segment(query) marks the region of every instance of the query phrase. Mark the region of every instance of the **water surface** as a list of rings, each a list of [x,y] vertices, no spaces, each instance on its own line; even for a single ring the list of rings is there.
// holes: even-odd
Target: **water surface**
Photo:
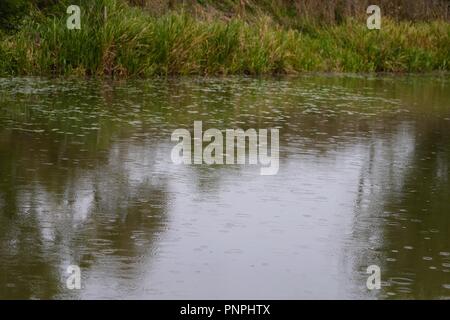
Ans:
[[[70,298],[221,299],[407,298],[450,299],[450,78],[442,76],[415,76],[393,77],[309,75],[297,78],[269,79],[232,78],[216,79],[191,78],[126,81],[107,81],[29,78],[0,79],[0,298]],[[196,120],[202,120],[204,128],[280,129],[280,169],[276,176],[260,176],[259,167],[231,165],[176,166],[172,164],[170,135],[177,127],[192,130]],[[82,290],[66,289],[66,267],[79,264],[82,271]],[[368,265],[377,265],[381,267],[382,290],[369,291],[366,286]]]

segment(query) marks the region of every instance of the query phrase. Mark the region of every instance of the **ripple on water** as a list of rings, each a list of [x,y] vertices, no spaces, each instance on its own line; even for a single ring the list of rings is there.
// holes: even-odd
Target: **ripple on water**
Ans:
[[[413,291],[410,288],[406,287],[400,287],[396,290],[398,293],[409,294]]]
[[[389,282],[392,284],[394,284],[404,286],[408,286],[412,285],[413,281],[413,280],[409,278],[399,277],[392,277],[394,278],[390,278]]]

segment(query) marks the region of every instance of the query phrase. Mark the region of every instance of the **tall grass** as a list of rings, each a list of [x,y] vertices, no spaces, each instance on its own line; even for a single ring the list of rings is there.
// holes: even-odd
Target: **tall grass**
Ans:
[[[368,30],[365,24],[355,19],[347,19],[340,24],[318,27],[314,25],[300,30],[286,28],[267,16],[259,15],[251,23],[237,17],[225,21],[197,19],[184,12],[169,12],[159,18],[119,0],[84,1],[82,6],[82,30],[67,30],[65,10],[52,16],[44,15],[37,11],[26,21],[16,35],[0,36],[0,75],[73,75],[84,76],[147,77],[155,75],[188,74],[214,75],[219,74],[251,74],[294,73],[306,71],[343,72],[403,72],[450,71],[450,24],[442,21],[428,22],[401,22],[384,18],[381,30]],[[105,20],[104,7],[107,13]]]

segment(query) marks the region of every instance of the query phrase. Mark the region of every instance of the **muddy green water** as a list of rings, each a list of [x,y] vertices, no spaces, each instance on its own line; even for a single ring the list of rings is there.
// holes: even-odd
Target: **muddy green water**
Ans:
[[[223,79],[190,78],[115,82],[28,78],[0,79],[0,298],[132,298],[159,299],[172,298],[295,299],[336,298],[349,299],[450,298],[450,78],[442,76],[379,77],[311,75],[298,78],[268,79],[227,78]],[[177,166],[172,163],[170,134],[177,128],[192,129],[194,120],[202,120],[204,128],[280,128],[280,169],[276,176],[260,176],[258,166],[206,165]],[[370,264],[381,267],[382,290],[368,290],[366,269]],[[68,265],[80,265],[82,290],[69,290],[66,286]]]

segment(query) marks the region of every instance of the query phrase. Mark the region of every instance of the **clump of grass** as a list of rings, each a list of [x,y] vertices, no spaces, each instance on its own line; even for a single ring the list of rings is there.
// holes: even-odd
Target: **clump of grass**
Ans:
[[[227,21],[217,20],[209,21],[198,19],[184,12],[170,12],[160,17],[152,16],[139,8],[131,7],[122,0],[100,0],[94,1],[80,0],[82,5],[82,30],[67,30],[65,10],[50,16],[37,11],[25,21],[19,32],[13,35],[3,35],[0,39],[0,75],[71,75],[84,76],[147,77],[156,75],[187,74],[213,75],[220,74],[255,74],[294,73],[306,71],[343,72],[403,72],[450,71],[450,24],[442,21],[410,23],[383,19],[382,30],[368,30],[364,24],[357,20],[346,19],[343,23],[321,27],[304,24],[302,29],[288,29],[267,16],[259,15],[251,22],[236,17]]]

